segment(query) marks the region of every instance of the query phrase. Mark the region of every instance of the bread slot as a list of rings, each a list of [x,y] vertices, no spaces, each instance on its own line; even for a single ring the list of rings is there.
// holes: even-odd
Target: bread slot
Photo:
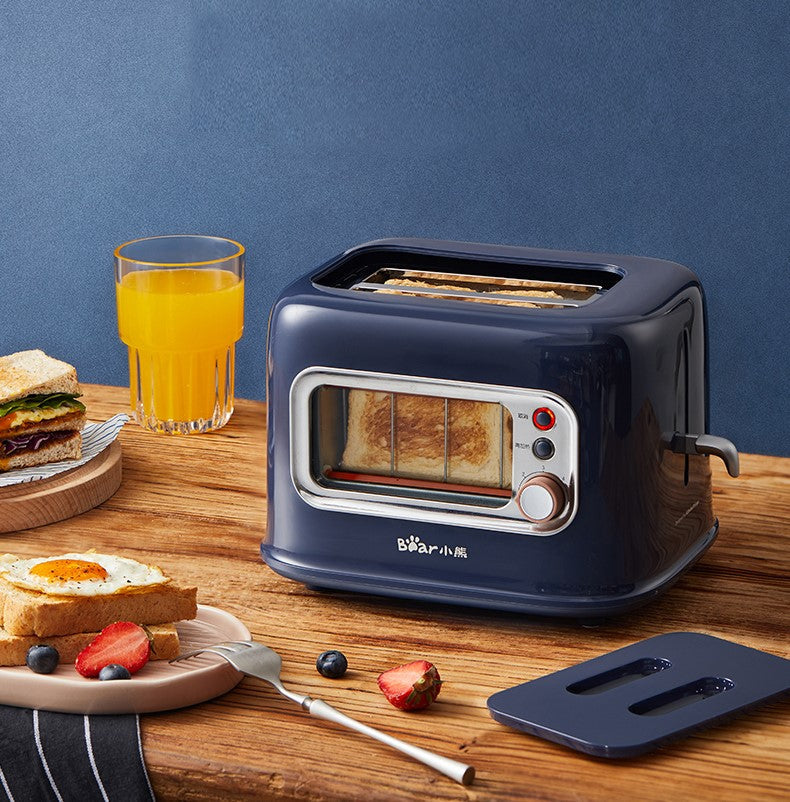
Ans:
[[[458,274],[445,272],[392,267],[382,267],[353,285],[351,289],[383,294],[421,296],[462,301],[532,308],[551,307],[576,307],[590,302],[605,289],[601,285],[554,280]]]

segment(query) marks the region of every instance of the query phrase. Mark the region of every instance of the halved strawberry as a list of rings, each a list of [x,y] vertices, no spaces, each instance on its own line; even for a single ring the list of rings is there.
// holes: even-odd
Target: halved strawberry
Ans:
[[[132,622],[116,622],[104,628],[78,655],[75,662],[75,669],[84,677],[97,677],[102,668],[112,663],[124,666],[132,675],[140,670],[148,661],[150,653],[150,643],[149,636],[143,628]]]
[[[409,711],[427,708],[439,695],[442,683],[437,668],[431,663],[424,660],[419,660],[393,668],[381,674],[378,678],[378,686],[389,702],[399,709]]]

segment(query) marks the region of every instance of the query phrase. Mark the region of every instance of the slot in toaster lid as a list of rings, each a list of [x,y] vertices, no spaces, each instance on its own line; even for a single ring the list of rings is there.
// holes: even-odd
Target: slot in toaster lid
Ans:
[[[497,257],[496,253],[484,254],[445,251],[441,252],[403,246],[396,241],[391,244],[386,242],[349,251],[329,268],[312,279],[318,286],[376,295],[492,304],[507,307],[568,309],[588,305],[602,296],[622,278],[622,272],[612,266],[545,260],[515,260]]]

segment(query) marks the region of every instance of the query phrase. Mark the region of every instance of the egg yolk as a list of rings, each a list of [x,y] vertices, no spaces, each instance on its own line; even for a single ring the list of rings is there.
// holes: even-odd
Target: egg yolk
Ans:
[[[54,583],[61,583],[69,581],[102,580],[108,577],[107,571],[100,565],[94,562],[72,559],[61,559],[42,562],[30,568],[29,573]]]

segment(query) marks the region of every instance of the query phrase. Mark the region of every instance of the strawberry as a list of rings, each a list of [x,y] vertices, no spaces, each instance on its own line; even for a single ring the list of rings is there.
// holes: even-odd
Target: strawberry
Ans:
[[[102,668],[110,664],[117,664],[125,667],[132,674],[136,673],[148,662],[150,651],[150,643],[149,636],[143,628],[131,622],[116,622],[104,628],[78,655],[75,662],[75,667],[79,674],[86,677],[97,677]]]
[[[423,709],[429,706],[439,695],[442,683],[437,668],[431,663],[424,660],[419,660],[390,669],[379,676],[377,681],[380,689],[390,703],[398,709],[408,711]]]

